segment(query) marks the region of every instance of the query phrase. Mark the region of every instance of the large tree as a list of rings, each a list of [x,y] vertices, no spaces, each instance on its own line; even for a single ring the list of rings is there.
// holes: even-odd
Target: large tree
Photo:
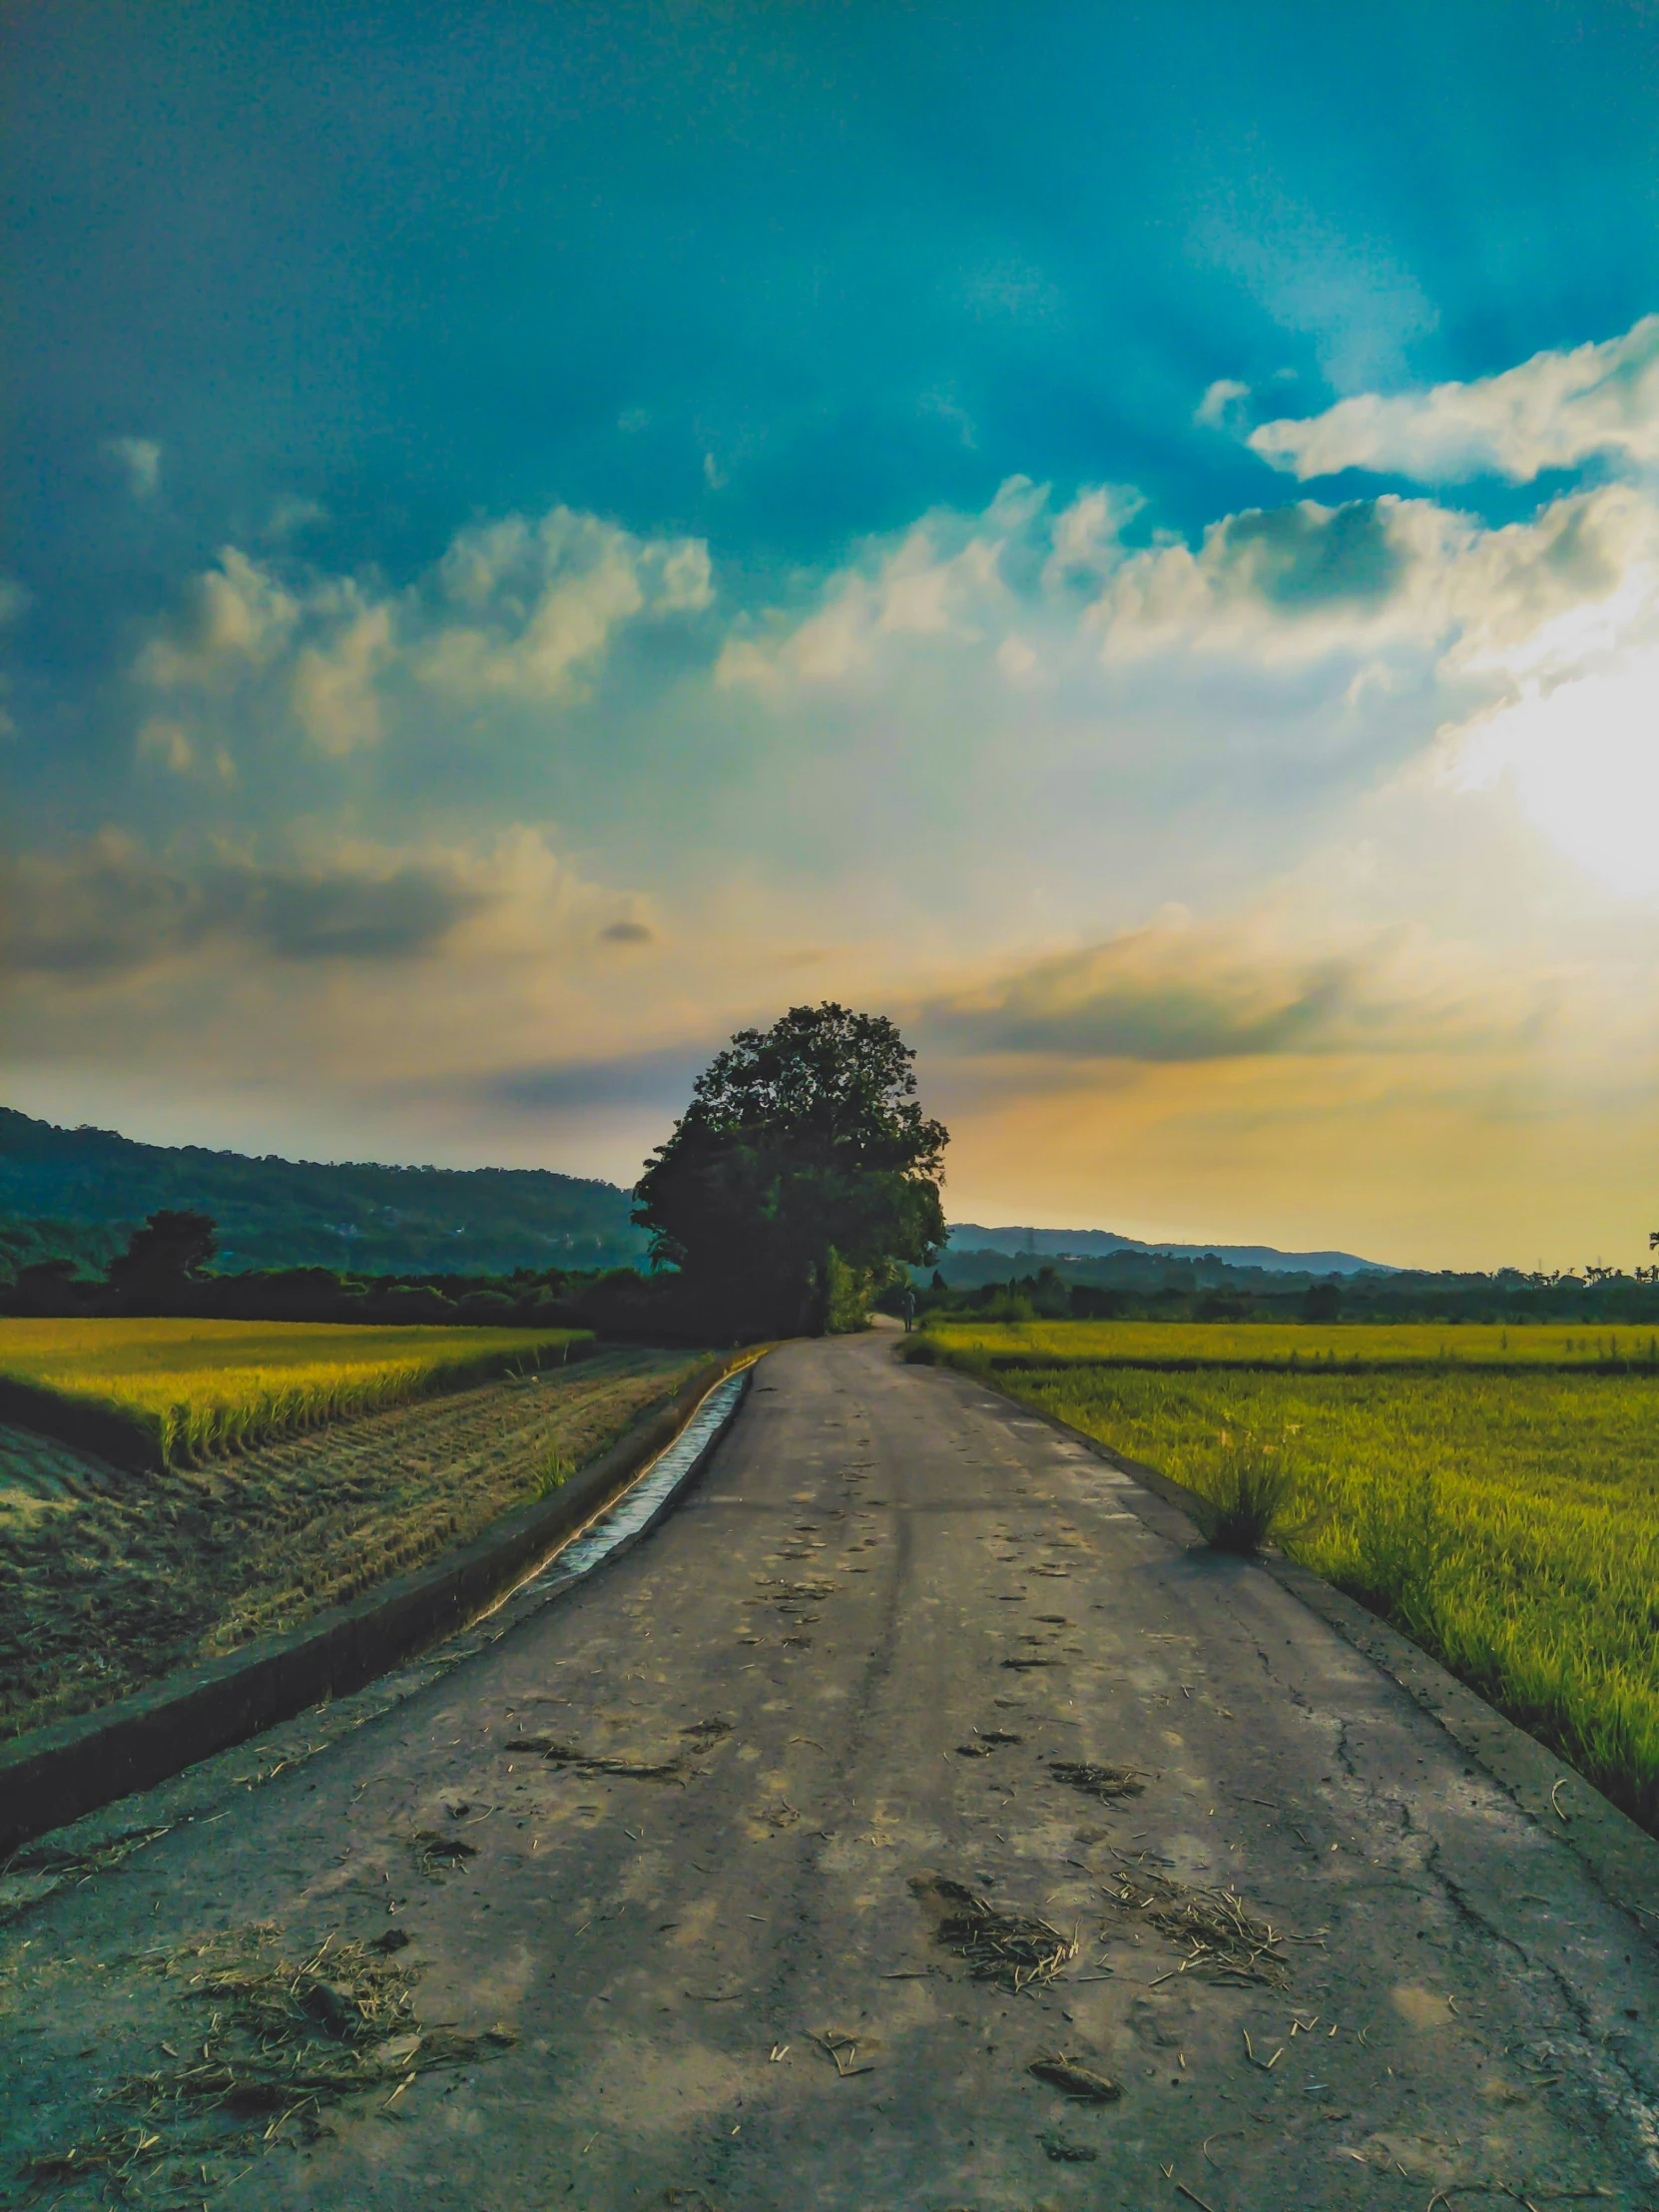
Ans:
[[[135,1306],[166,1309],[198,1280],[217,1250],[216,1223],[211,1216],[197,1211],[163,1209],[148,1215],[145,1225],[132,1234],[126,1251],[111,1262],[106,1273],[109,1284]]]
[[[690,1106],[637,1185],[634,1221],[651,1232],[653,1260],[679,1269],[692,1298],[716,1327],[757,1335],[832,1327],[850,1275],[865,1286],[897,1263],[929,1264],[946,1237],[939,1187],[947,1130],[923,1115],[915,1097],[914,1056],[891,1021],[827,1003],[793,1008],[768,1030],[742,1030],[698,1079]]]

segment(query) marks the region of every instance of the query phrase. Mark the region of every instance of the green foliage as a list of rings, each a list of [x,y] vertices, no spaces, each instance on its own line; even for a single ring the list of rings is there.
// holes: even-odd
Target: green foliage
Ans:
[[[1193,1515],[1211,1548],[1247,1557],[1287,1534],[1299,1483],[1286,1440],[1274,1447],[1248,1435],[1236,1437],[1224,1432],[1215,1459],[1195,1477]]]
[[[123,1249],[128,1231],[128,1224],[85,1224],[52,1220],[0,1219],[0,1278],[9,1273],[15,1278],[31,1267],[57,1262],[67,1262],[70,1274],[90,1278],[102,1276],[110,1261]]]
[[[871,1289],[869,1273],[849,1267],[831,1245],[825,1256],[824,1329],[826,1334],[845,1334],[858,1332],[868,1327],[868,1313]]]
[[[533,1493],[537,1498],[544,1498],[562,1486],[568,1479],[572,1470],[571,1464],[558,1449],[554,1449],[548,1456],[536,1476]]]
[[[654,1262],[679,1269],[696,1301],[739,1334],[765,1335],[824,1330],[847,1303],[834,1268],[845,1267],[866,1286],[893,1261],[927,1265],[946,1236],[939,1191],[946,1131],[923,1116],[914,1097],[913,1054],[890,1021],[828,1003],[794,1008],[768,1031],[743,1030],[698,1079],[690,1106],[637,1185],[635,1221],[651,1235]]]
[[[1585,1332],[1559,1325],[1446,1327],[1408,1323],[1343,1324],[1323,1329],[1275,1322],[1196,1324],[1139,1320],[991,1327],[977,1310],[971,1319],[933,1314],[927,1324],[952,1351],[969,1350],[1000,1365],[1122,1365],[1163,1369],[1326,1370],[1358,1374],[1411,1367],[1428,1372],[1507,1372],[1515,1367],[1659,1374],[1659,1341],[1645,1332]]]
[[[1464,1274],[1366,1269],[1336,1279],[1299,1269],[1130,1249],[1044,1258],[1035,1251],[953,1245],[938,1262],[929,1302],[937,1311],[973,1311],[976,1294],[1015,1282],[1021,1291],[1036,1293],[1044,1267],[1053,1270],[1070,1294],[1070,1313],[1077,1318],[1167,1319],[1372,1324],[1434,1322],[1458,1331],[1470,1325],[1562,1321],[1593,1328],[1639,1327],[1659,1333],[1659,1270],[1642,1270],[1635,1276],[1600,1270],[1574,1275],[1513,1270]]]
[[[1354,1557],[1345,1574],[1349,1588],[1374,1610],[1393,1620],[1419,1641],[1430,1644],[1440,1641],[1442,1576],[1454,1552],[1453,1540],[1440,1507],[1435,1474],[1424,1466],[1391,1485],[1377,1482],[1366,1489],[1350,1512]]]
[[[159,1301],[175,1300],[206,1268],[217,1248],[216,1224],[211,1216],[197,1211],[163,1209],[151,1214],[143,1227],[133,1233],[124,1252],[110,1263],[107,1280],[131,1310],[141,1310]]]
[[[220,1268],[231,1270],[318,1266],[362,1274],[498,1273],[518,1267],[594,1270],[643,1258],[645,1239],[630,1223],[628,1195],[612,1185],[535,1170],[454,1170],[261,1159],[200,1148],[144,1145],[98,1128],[64,1129],[0,1107],[0,1268],[17,1249],[22,1263],[63,1253],[78,1259],[87,1273],[98,1273],[142,1218],[159,1210],[205,1210],[220,1224]]]

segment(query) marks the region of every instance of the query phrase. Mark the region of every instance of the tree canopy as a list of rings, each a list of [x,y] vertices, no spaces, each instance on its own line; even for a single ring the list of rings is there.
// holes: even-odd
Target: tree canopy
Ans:
[[[198,1275],[214,1256],[217,1240],[213,1217],[197,1211],[161,1209],[151,1214],[143,1227],[133,1232],[126,1251],[111,1262],[106,1275],[111,1286],[135,1298],[168,1297]]]
[[[850,1272],[862,1290],[899,1263],[928,1264],[946,1241],[940,1189],[947,1131],[918,1106],[911,1050],[890,1020],[829,1003],[791,1008],[771,1029],[740,1031],[697,1080],[690,1106],[637,1185],[634,1220],[649,1232],[654,1263],[679,1268],[690,1292],[721,1327],[761,1334],[820,1329],[834,1323],[836,1297]]]

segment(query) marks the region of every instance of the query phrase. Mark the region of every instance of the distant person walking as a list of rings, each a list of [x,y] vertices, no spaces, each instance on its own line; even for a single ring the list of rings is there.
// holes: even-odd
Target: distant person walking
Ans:
[[[904,1333],[910,1333],[913,1329],[916,1311],[916,1300],[913,1286],[907,1286],[903,1294],[901,1305]]]

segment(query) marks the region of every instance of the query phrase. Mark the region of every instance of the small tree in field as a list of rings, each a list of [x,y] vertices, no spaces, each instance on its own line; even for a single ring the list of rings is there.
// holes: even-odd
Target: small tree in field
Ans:
[[[216,1251],[216,1225],[213,1217],[194,1211],[161,1210],[150,1215],[144,1226],[132,1234],[126,1251],[111,1262],[107,1272],[109,1284],[129,1299],[147,1304],[177,1296],[201,1273]]]
[[[946,1241],[940,1187],[946,1130],[923,1115],[914,1095],[913,1055],[890,1020],[827,1003],[793,1008],[770,1029],[741,1031],[696,1082],[692,1103],[637,1185],[634,1221],[651,1232],[653,1260],[679,1269],[698,1308],[722,1331],[766,1335],[845,1326],[864,1289],[899,1263],[927,1265]],[[858,1295],[849,1295],[848,1270],[858,1281]]]

